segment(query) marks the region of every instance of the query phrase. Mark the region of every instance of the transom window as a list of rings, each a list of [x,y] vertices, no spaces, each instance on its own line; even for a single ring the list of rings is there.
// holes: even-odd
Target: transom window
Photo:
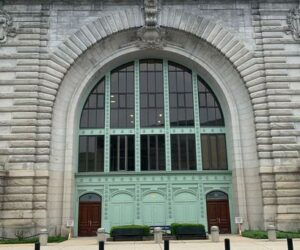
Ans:
[[[107,73],[98,83],[91,92],[86,101],[81,114],[79,136],[79,151],[78,172],[153,171],[228,170],[226,143],[226,131],[224,117],[219,103],[209,84],[193,71],[176,63],[158,59],[143,59],[125,64]]]

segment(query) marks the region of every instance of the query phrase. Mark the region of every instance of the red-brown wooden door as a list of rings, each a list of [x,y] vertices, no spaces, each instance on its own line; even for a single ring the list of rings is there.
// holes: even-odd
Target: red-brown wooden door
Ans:
[[[81,236],[96,236],[97,234],[97,229],[100,228],[101,224],[101,203],[99,202],[80,202],[79,205],[79,214],[78,235]]]
[[[230,233],[231,231],[230,224],[230,220],[229,209],[228,200],[209,200],[211,201],[207,201],[207,208],[208,226],[209,232],[212,225],[213,226],[218,226],[220,231],[220,233]]]

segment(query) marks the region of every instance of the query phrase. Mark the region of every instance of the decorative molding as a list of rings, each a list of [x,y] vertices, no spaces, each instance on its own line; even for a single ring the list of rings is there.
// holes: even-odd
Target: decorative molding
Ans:
[[[291,33],[296,41],[300,41],[300,8],[295,8],[290,10],[287,16],[287,22],[289,29],[288,33]]]
[[[145,25],[137,31],[137,36],[140,40],[138,44],[139,47],[143,48],[160,49],[164,47],[165,41],[164,43],[165,32],[158,24],[159,5],[158,0],[145,0],[144,3],[144,13]]]
[[[12,37],[16,36],[16,29],[14,26],[13,28],[13,24],[11,16],[5,11],[0,9],[0,45],[2,42],[2,44],[6,42],[8,36]]]

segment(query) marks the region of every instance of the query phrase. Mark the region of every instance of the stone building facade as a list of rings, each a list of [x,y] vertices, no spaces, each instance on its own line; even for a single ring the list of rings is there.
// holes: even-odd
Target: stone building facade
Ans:
[[[74,234],[79,235],[79,198],[86,194],[98,194],[101,204],[101,226],[108,230],[112,225],[125,224],[169,224],[176,221],[200,222],[208,226],[208,196],[210,192],[220,191],[226,194],[229,202],[229,212],[231,232],[235,232],[235,217],[243,217],[243,229],[263,229],[271,223],[281,230],[300,230],[300,169],[299,165],[300,133],[300,44],[299,1],[218,0],[214,1],[194,0],[128,1],[82,0],[74,1],[6,0],[0,2],[0,236],[14,235],[20,229],[29,234],[46,227],[53,234],[59,234],[64,231],[68,220],[74,220]],[[92,89],[105,76],[105,90],[109,97],[110,76],[114,69],[129,62],[133,62],[135,91],[139,91],[139,66],[143,60],[148,58],[162,60],[165,91],[168,90],[168,61],[175,62],[191,70],[196,85],[198,76],[204,80],[217,98],[223,113],[226,127],[222,128],[208,128],[208,132],[195,121],[195,127],[179,129],[166,126],[162,130],[166,140],[166,166],[164,171],[146,173],[141,170],[139,152],[135,152],[135,170],[131,172],[110,172],[109,163],[111,130],[108,117],[102,130],[83,130],[79,125],[83,108]],[[226,133],[228,168],[224,171],[204,171],[198,161],[196,170],[188,171],[172,171],[170,138],[177,133],[191,133],[196,135],[197,160],[201,159],[200,133],[217,133]],[[79,136],[104,135],[104,166],[101,172],[78,172]],[[132,130],[116,131],[135,135],[136,148],[144,132],[141,127],[135,125]],[[145,210],[157,207],[164,213],[161,221],[155,221]],[[193,218],[181,218],[182,209],[192,209]],[[109,114],[110,98],[106,97],[105,114]],[[135,124],[140,124],[139,111],[135,110]],[[193,90],[195,108],[198,104],[195,85]],[[168,107],[168,95],[164,92],[165,107]],[[135,102],[138,106],[141,100],[135,95]],[[193,114],[199,117],[196,107]],[[122,217],[131,218],[122,222]],[[192,204],[186,208],[181,204]]]

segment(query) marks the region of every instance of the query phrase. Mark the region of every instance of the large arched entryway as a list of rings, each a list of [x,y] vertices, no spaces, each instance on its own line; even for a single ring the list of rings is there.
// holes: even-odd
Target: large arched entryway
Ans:
[[[230,218],[229,205],[228,200],[228,196],[224,192],[218,191],[211,191],[213,192],[208,193],[206,197],[207,203],[207,213],[208,227],[209,231],[212,226],[218,226],[220,231],[220,233],[231,233]]]
[[[173,46],[167,46],[162,50],[142,50],[136,47],[124,48],[116,52],[114,48],[121,48],[117,45],[108,50],[107,41],[125,43],[120,37],[127,38],[134,31],[129,30],[111,36],[104,43],[100,42],[90,47],[87,53],[82,55],[70,69],[61,85],[55,106],[55,118],[64,113],[67,117],[65,124],[54,123],[53,131],[57,131],[53,136],[54,145],[57,138],[65,137],[65,144],[71,147],[62,155],[56,151],[59,155],[56,159],[65,160],[64,170],[73,174],[75,185],[64,178],[65,188],[64,199],[71,202],[64,202],[63,218],[74,217],[75,223],[79,211],[73,209],[72,200],[75,186],[77,195],[86,192],[95,192],[103,194],[103,214],[101,226],[108,230],[114,225],[128,223],[121,220],[113,221],[112,210],[113,197],[118,191],[133,197],[133,213],[132,223],[143,224],[145,217],[145,211],[143,205],[143,194],[154,192],[162,193],[166,200],[166,224],[172,224],[177,214],[174,210],[174,195],[180,188],[195,193],[195,222],[207,225],[206,210],[206,193],[211,190],[224,189],[237,205],[230,217],[243,216],[247,224],[247,212],[244,205],[246,197],[243,184],[234,190],[231,186],[233,177],[243,181],[242,170],[249,165],[247,161],[243,161],[244,154],[251,155],[244,147],[240,147],[242,138],[250,141],[249,148],[255,145],[253,134],[245,124],[253,120],[248,93],[243,86],[243,81],[224,56],[200,39],[191,40],[183,50]],[[158,109],[162,107],[148,102],[143,106],[147,92],[142,90],[142,75],[155,74],[164,76],[162,81],[163,91],[154,90],[148,96],[164,96],[164,112],[157,113],[151,124],[157,123],[155,128],[143,127],[143,116],[149,120],[148,112],[141,112],[141,109]],[[209,91],[200,91],[198,76],[207,84],[218,99],[223,111],[226,126],[205,127],[200,116],[207,113],[199,109],[216,109],[215,105],[209,106],[201,104],[201,100],[206,100]],[[211,155],[205,149],[209,145],[219,141],[228,148],[228,168],[210,171],[209,167],[221,166],[210,161]],[[175,95],[170,87],[172,82],[177,84],[177,80],[171,81],[173,72],[177,75],[182,67],[187,68],[187,84],[192,77],[192,87],[180,92],[184,97],[176,102],[169,95]],[[179,117],[181,110],[177,113],[172,111],[185,108],[194,116],[194,124],[190,126],[190,117],[182,117],[188,122],[177,124],[171,119],[173,113]],[[87,122],[91,122],[91,126],[81,127],[82,111],[95,114],[93,101],[86,106],[89,96],[97,96],[96,115],[88,115]],[[154,59],[163,65],[154,70],[142,70],[146,60]],[[128,105],[128,119],[111,120],[115,113]],[[124,78],[120,75],[126,75],[126,84],[131,83],[128,91],[116,89],[117,83]],[[172,161],[180,162],[178,157],[181,147],[184,154],[180,154],[181,159],[194,159],[193,164],[173,164]],[[178,44],[177,39],[185,33],[172,30],[172,44]],[[198,149],[195,153],[186,149],[190,138]],[[157,152],[161,153],[168,161],[161,169],[158,163],[161,158]],[[104,112],[104,125],[99,123],[94,126],[94,118],[101,116]],[[99,88],[94,94],[95,86],[102,81],[104,89]],[[196,47],[200,49],[193,58],[189,57]],[[155,160],[151,160],[152,141],[155,154]],[[185,96],[193,96],[193,107],[187,107],[192,99]],[[81,235],[78,229],[74,228],[74,235]],[[103,105],[102,94],[106,92],[104,100],[107,105]],[[190,112],[187,108],[197,108],[196,112]],[[93,161],[89,161],[91,154],[96,155]],[[134,94],[134,109],[130,98]],[[133,157],[128,149],[134,149],[135,153]],[[157,145],[164,145],[164,152]],[[95,51],[107,51],[107,55]],[[91,145],[92,151],[83,145]],[[126,203],[126,200],[119,200],[120,204]],[[91,167],[82,164],[91,162]],[[163,136],[165,144],[159,142]],[[153,166],[148,162],[155,162],[155,170]],[[142,152],[147,159],[141,159]],[[59,104],[68,102],[69,106]],[[235,230],[233,222],[230,229]],[[210,53],[199,53],[206,50]],[[180,67],[172,65],[180,63]],[[68,90],[72,85],[72,93]],[[127,101],[123,102],[125,94]],[[131,164],[130,159],[136,160]],[[160,124],[164,120],[164,127]],[[131,61],[133,65],[127,65]],[[120,107],[114,107],[119,103]],[[188,151],[190,157],[186,157]],[[191,154],[197,156],[191,158]],[[125,64],[124,68],[119,68]]]
[[[87,193],[89,194],[82,195],[79,200],[79,210],[78,231],[78,235],[81,236],[96,236],[97,229],[101,226],[101,198],[99,195],[92,193]]]

